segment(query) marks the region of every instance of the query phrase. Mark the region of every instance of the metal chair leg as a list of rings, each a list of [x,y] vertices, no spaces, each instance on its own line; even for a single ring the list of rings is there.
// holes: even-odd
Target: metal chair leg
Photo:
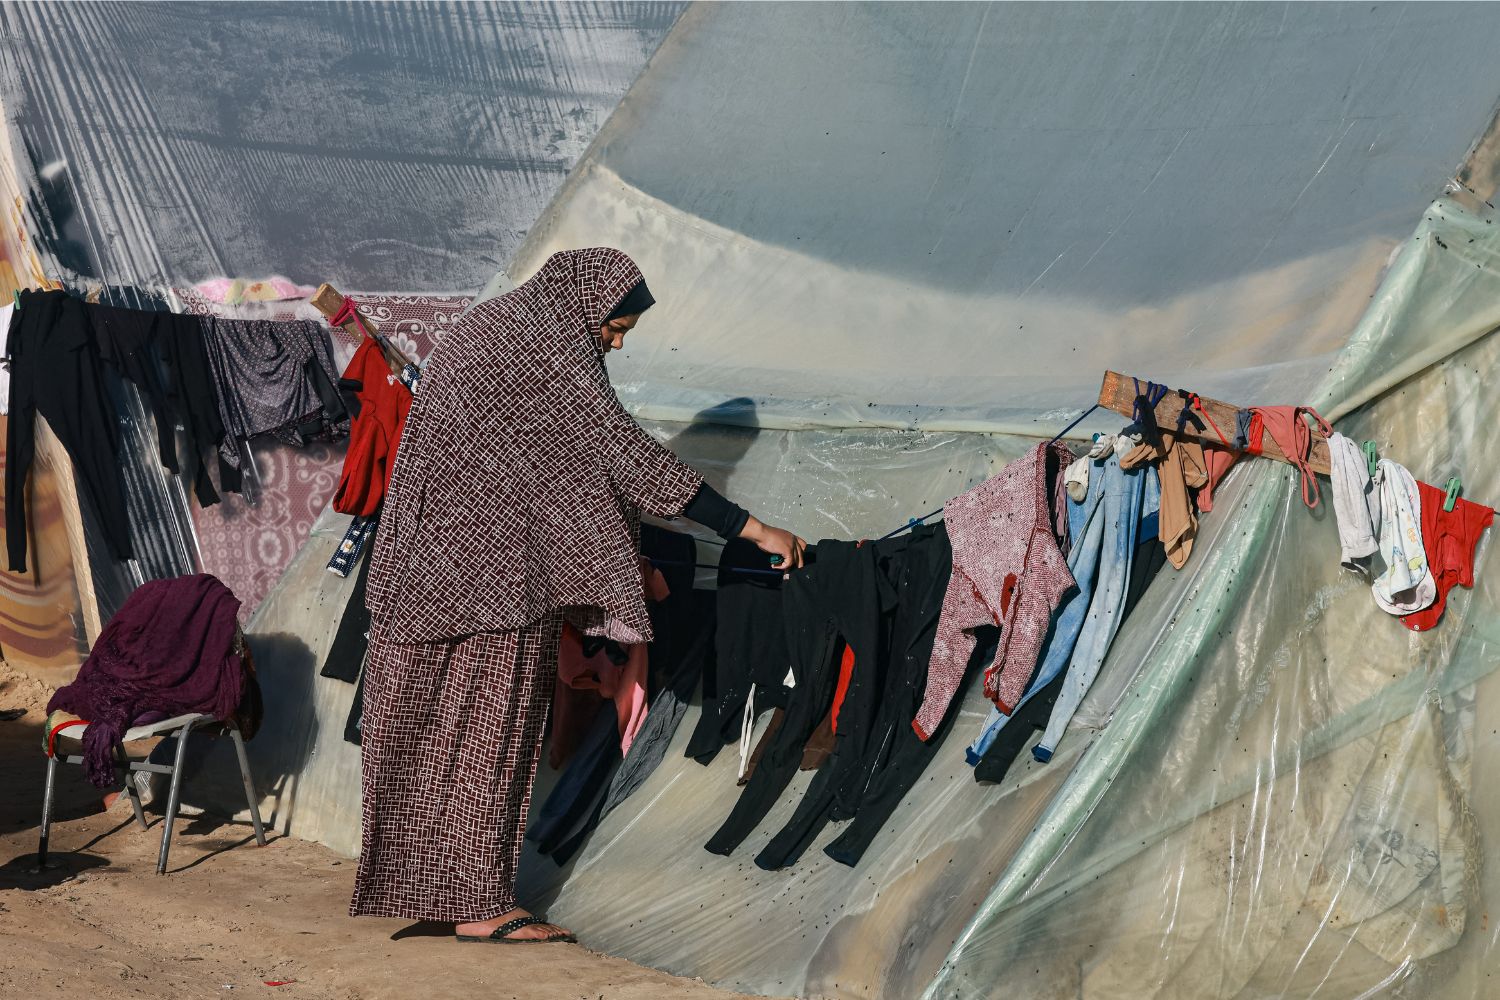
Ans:
[[[179,805],[180,795],[180,784],[185,761],[188,738],[193,725],[189,723],[175,733],[178,743],[171,775],[170,786],[157,868],[157,874],[165,874],[167,865],[172,829]]]
[[[119,766],[124,786],[123,790],[130,800],[134,816],[144,830],[149,827],[145,816],[137,788],[134,783],[130,760],[123,743],[115,745],[119,760]]]
[[[247,752],[240,732],[231,726],[229,732],[235,748],[256,840],[259,846],[266,847],[266,840],[262,823],[258,810],[258,803],[249,766]]]
[[[44,798],[40,830],[38,854],[38,870],[46,869],[51,818],[54,798],[54,790],[57,761],[56,756],[48,756],[44,790]]]

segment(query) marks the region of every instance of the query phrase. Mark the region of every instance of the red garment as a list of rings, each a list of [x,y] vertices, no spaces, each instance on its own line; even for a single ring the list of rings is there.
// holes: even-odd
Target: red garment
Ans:
[[[845,644],[842,655],[839,674],[831,710],[830,727],[832,733],[837,734],[838,717],[850,683],[855,663],[855,655],[852,648]]]
[[[647,715],[647,690],[649,667],[647,644],[625,645],[629,660],[623,665],[616,664],[602,648],[592,656],[584,657],[581,633],[569,623],[563,629],[558,658],[549,764],[555,769],[561,766],[576,748],[597,712],[599,698],[579,694],[592,693],[613,700],[616,708],[622,755],[628,752]],[[647,601],[657,602],[669,595],[667,585],[660,571],[642,558],[641,563],[642,582]]]
[[[1417,482],[1420,499],[1423,543],[1429,570],[1438,588],[1433,603],[1426,608],[1401,617],[1402,623],[1415,632],[1432,629],[1442,617],[1448,592],[1456,585],[1473,587],[1473,557],[1480,538],[1493,519],[1495,510],[1463,499],[1457,499],[1453,511],[1445,511],[1446,491],[1423,482]]]
[[[365,338],[342,376],[344,380],[358,382],[361,386],[357,393],[361,411],[351,425],[349,444],[341,476],[332,503],[334,509],[340,513],[369,517],[376,513],[385,494],[400,438],[412,400],[412,394],[391,371],[375,340]]]
[[[1240,452],[1209,442],[1203,442],[1203,451],[1207,481],[1199,490],[1196,497],[1197,507],[1200,513],[1210,513],[1213,506],[1213,494],[1224,477],[1237,460]]]
[[[1326,420],[1311,407],[1274,406],[1276,407],[1252,407],[1252,419],[1248,432],[1248,443],[1251,454],[1261,454],[1264,432],[1268,432],[1291,464],[1299,470],[1304,504],[1310,509],[1316,508],[1320,501],[1320,488],[1317,478],[1306,462],[1311,452],[1312,432],[1302,417],[1309,416],[1324,438],[1332,436],[1333,430]]]

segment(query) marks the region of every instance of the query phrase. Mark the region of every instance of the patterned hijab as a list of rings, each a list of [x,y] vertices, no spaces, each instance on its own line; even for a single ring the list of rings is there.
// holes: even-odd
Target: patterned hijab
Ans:
[[[532,278],[511,292],[475,307],[436,349],[424,370],[398,450],[371,565],[367,603],[392,642],[415,643],[523,627],[559,610],[586,632],[635,643],[650,638],[638,564],[638,512],[677,517],[701,486],[702,479],[641,429],[620,405],[605,368],[598,330],[606,317],[643,279],[633,260],[615,249],[597,248],[556,253]]]

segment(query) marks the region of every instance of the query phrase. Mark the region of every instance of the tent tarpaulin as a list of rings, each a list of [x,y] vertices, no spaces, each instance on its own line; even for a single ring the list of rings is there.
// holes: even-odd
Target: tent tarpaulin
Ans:
[[[736,501],[811,538],[879,535],[983,478],[1088,407],[1107,367],[1247,405],[1309,401],[1430,483],[1461,470],[1470,498],[1500,501],[1488,444],[1500,407],[1490,382],[1499,358],[1493,65],[1500,11],[1478,4],[697,5],[679,19],[506,268],[523,278],[557,247],[615,243],[639,259],[660,302],[610,365],[627,405]],[[1468,997],[1488,995],[1500,941],[1487,914],[1500,889],[1493,853],[1500,813],[1481,793],[1500,768],[1494,540],[1481,545],[1474,592],[1455,592],[1440,629],[1413,634],[1374,607],[1366,582],[1340,568],[1332,515],[1303,509],[1290,468],[1245,460],[1217,496],[1187,569],[1159,577],[1117,637],[1102,671],[1050,764],[1023,760],[999,786],[978,786],[961,755],[987,705],[972,689],[935,761],[857,868],[839,867],[814,846],[787,872],[756,869],[751,852],[789,815],[805,785],[802,775],[741,851],[726,860],[700,849],[736,798],[733,753],[703,768],[674,749],[566,868],[529,857],[522,894],[595,948],[748,991],[835,997]],[[352,584],[323,570],[343,520],[326,514],[249,626],[268,700],[267,725],[251,749],[278,827],[352,853],[358,844],[358,751],[341,740],[352,687],[316,675]],[[193,794],[232,809],[240,790],[229,762],[213,758]],[[392,23],[462,17],[470,8],[399,8]],[[468,205],[483,228],[498,212],[481,196]],[[1080,430],[1113,429],[1119,418],[1098,414]]]

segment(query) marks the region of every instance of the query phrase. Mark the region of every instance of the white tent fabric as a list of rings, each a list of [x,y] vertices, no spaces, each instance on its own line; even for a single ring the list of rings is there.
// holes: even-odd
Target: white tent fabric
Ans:
[[[612,370],[627,404],[737,501],[812,538],[878,535],[979,481],[1091,404],[1107,367],[1245,404],[1312,402],[1430,483],[1460,470],[1473,500],[1500,500],[1490,443],[1500,404],[1490,383],[1500,357],[1494,57],[1500,10],[1474,5],[757,5],[695,5],[674,26],[505,270],[523,279],[555,248],[613,243],[638,258],[659,301]],[[813,847],[791,871],[771,873],[700,849],[738,794],[728,753],[706,768],[682,758],[680,743],[565,870],[531,857],[523,893],[598,949],[747,991],[834,997],[1475,997],[1489,994],[1500,938],[1486,915],[1500,891],[1491,845],[1500,835],[1500,807],[1482,792],[1500,767],[1494,540],[1481,544],[1474,591],[1455,591],[1440,629],[1414,635],[1374,607],[1365,584],[1339,567],[1335,525],[1301,507],[1290,468],[1246,459],[1217,498],[1187,569],[1160,577],[1127,623],[1052,762],[1019,764],[1001,786],[978,786],[961,754],[986,705],[970,690],[953,736],[858,867],[841,868]],[[351,584],[323,571],[343,523],[330,514],[249,626],[268,697],[268,724],[251,749],[278,828],[352,853],[357,849],[358,751],[341,740],[351,687],[316,676]],[[799,780],[749,843],[779,827],[806,786]],[[220,805],[238,793],[225,767]],[[1098,413],[1079,432],[1121,422]]]

